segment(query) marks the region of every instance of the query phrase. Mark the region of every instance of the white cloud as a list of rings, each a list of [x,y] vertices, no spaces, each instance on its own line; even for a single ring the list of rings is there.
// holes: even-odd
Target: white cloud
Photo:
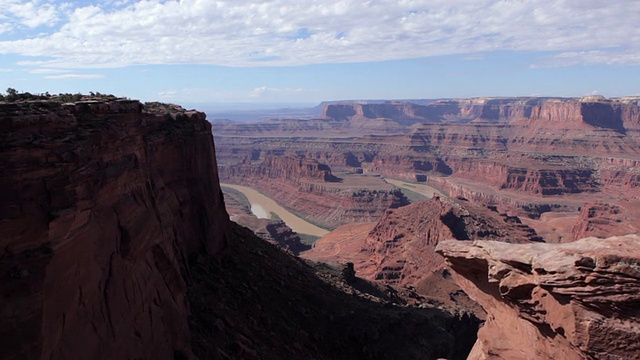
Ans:
[[[283,66],[326,63],[377,61],[454,54],[468,54],[475,56],[494,51],[544,51],[553,54],[535,66],[566,66],[576,64],[640,65],[640,28],[636,25],[640,12],[640,1],[552,0],[542,2],[538,0],[376,0],[366,1],[324,0],[275,0],[264,2],[241,0],[121,1],[111,0],[99,6],[56,5],[43,1],[2,0],[12,5],[0,5],[0,17],[5,16],[26,27],[48,25],[65,18],[61,27],[47,34],[0,42],[0,53],[12,53],[53,59],[25,62],[45,67],[76,68],[119,67],[140,64],[210,64],[232,66]]]
[[[158,97],[162,99],[174,99],[178,93],[178,92],[173,90],[169,90],[167,91],[163,91],[158,93]]]
[[[93,79],[104,78],[105,76],[101,74],[63,74],[61,75],[55,75],[45,76],[45,79],[73,79],[71,80],[78,79]]]
[[[68,5],[62,4],[52,4],[46,1],[36,0],[32,1],[14,0],[3,0],[0,6],[0,19],[3,23],[0,26],[0,34],[19,29],[22,27],[31,28],[36,28],[42,26],[52,26],[60,20],[60,11]]]
[[[62,73],[69,72],[69,70],[61,69],[41,68],[37,68],[29,70],[30,73],[38,74],[55,73]]]

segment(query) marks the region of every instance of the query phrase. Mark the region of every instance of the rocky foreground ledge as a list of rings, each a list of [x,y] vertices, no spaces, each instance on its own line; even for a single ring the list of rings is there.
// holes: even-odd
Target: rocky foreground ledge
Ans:
[[[478,334],[478,339],[468,359],[623,359],[640,358],[640,235],[629,235],[605,239],[589,238],[566,244],[514,244],[492,241],[442,241],[435,250],[445,257],[447,263],[455,271],[458,284],[489,313],[487,321]]]

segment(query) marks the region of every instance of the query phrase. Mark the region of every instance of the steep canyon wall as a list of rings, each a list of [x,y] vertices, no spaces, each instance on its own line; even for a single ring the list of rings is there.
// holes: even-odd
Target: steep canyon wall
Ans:
[[[0,358],[9,359],[147,358],[172,359],[174,354],[191,354],[186,293],[189,279],[188,259],[197,254],[214,254],[223,249],[228,221],[219,187],[211,128],[203,113],[172,107],[144,113],[140,102],[127,100],[102,100],[65,104],[46,102],[0,103],[0,201],[3,205],[0,217]]]

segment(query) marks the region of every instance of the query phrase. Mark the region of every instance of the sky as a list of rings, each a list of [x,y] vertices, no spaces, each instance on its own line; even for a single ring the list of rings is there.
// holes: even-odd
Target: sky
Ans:
[[[640,94],[640,0],[358,0],[306,0],[232,1],[186,0],[175,1],[91,0],[0,0],[0,93],[9,87],[34,93],[107,93],[147,101],[182,103],[242,103],[315,104],[321,101],[355,99],[411,99],[495,96],[557,96],[576,97],[595,94],[611,97]]]

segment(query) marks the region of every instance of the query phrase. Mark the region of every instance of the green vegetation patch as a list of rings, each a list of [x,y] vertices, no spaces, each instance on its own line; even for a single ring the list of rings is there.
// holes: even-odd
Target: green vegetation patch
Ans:
[[[414,203],[422,201],[429,199],[428,197],[424,195],[414,191],[407,189],[403,187],[396,187],[406,196],[410,203]]]
[[[282,220],[275,212],[271,211],[269,215],[271,220],[280,220],[280,221]]]
[[[0,93],[0,101],[12,102],[44,100],[62,102],[62,103],[83,101],[88,100],[116,100],[123,99],[110,94],[102,94],[98,92],[91,92],[87,95],[79,93],[73,94],[69,93],[51,94],[49,92],[36,94],[33,94],[29,92],[22,92],[12,88],[8,88],[4,94]]]
[[[321,237],[313,235],[308,234],[304,234],[298,233],[301,243],[311,246],[316,241]]]
[[[248,208],[246,209],[251,209],[251,204],[248,198],[241,192],[235,189],[229,187],[223,186],[221,186],[221,190],[228,196],[235,198],[242,206]]]

